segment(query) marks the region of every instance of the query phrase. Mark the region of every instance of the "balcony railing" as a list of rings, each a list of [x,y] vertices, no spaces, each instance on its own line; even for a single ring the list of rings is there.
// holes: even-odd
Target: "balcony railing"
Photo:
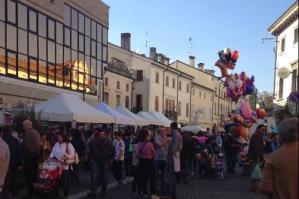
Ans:
[[[173,121],[177,121],[177,117],[178,117],[177,111],[169,110],[165,110],[164,113],[167,118]]]
[[[142,107],[133,107],[132,110],[133,113],[137,113],[144,110],[143,109]]]

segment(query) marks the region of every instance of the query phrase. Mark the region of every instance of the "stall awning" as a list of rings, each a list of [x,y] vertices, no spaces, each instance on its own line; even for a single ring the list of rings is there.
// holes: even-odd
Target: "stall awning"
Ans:
[[[69,122],[73,121],[85,123],[115,123],[115,119],[111,116],[103,112],[98,110],[86,103],[80,98],[78,96],[65,93],[63,93],[49,99],[46,101],[36,105],[35,110],[37,112],[41,112],[41,116],[42,120],[50,121]]]
[[[148,121],[150,121],[148,122],[152,125],[163,126],[163,123],[156,118],[151,114],[148,112],[141,112],[143,111],[139,112],[138,111],[137,115]]]
[[[117,124],[126,125],[135,125],[135,123],[133,119],[117,111],[110,107],[105,103],[98,103],[100,104],[96,105],[96,109],[97,109],[106,113],[114,117],[116,121],[115,123]]]
[[[167,127],[171,127],[170,126],[172,122],[171,120],[170,120],[166,117],[160,112],[156,112],[153,111],[149,113],[151,114],[158,120],[163,124],[163,126]]]
[[[135,114],[130,111],[125,107],[121,105],[117,107],[116,106],[115,110],[122,114],[127,116],[128,117],[132,118],[137,126],[146,126],[150,124],[150,122]]]

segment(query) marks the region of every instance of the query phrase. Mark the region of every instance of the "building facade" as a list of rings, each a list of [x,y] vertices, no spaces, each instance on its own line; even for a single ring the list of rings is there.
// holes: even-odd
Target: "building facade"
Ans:
[[[280,16],[268,29],[268,30],[275,38],[276,43],[275,58],[274,90],[274,111],[278,110],[279,108],[289,104],[292,112],[296,111],[296,106],[298,111],[298,104],[292,104],[288,103],[288,98],[289,94],[293,91],[298,91],[298,27],[298,2],[296,1],[293,5]],[[282,77],[280,74],[283,68],[288,70],[290,74],[286,77]]]
[[[114,57],[109,57],[109,62],[107,68],[105,68],[104,81],[104,102],[110,106],[110,107],[114,108],[120,105],[124,106],[128,109],[131,110],[132,106],[132,87],[134,79],[124,62]]]
[[[15,106],[20,101],[27,103],[37,103],[59,93],[66,92],[80,96],[89,103],[94,104],[102,99],[102,91],[103,67],[106,67],[108,63],[108,29],[109,7],[101,1],[97,0],[82,1],[78,0],[54,0],[50,1],[46,0],[0,0],[0,108],[4,109]]]

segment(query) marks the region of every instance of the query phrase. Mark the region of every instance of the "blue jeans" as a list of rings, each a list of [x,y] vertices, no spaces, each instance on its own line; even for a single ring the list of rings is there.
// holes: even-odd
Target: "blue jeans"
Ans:
[[[163,191],[165,188],[165,183],[164,174],[166,166],[166,161],[164,160],[155,160],[156,172],[157,174],[155,175],[161,179],[159,179],[160,181],[160,191]]]
[[[99,163],[94,161],[92,162],[91,163],[91,191],[92,193],[96,193],[97,187],[100,186],[102,187],[102,191],[105,192],[106,188],[107,188],[108,178],[107,168],[106,168],[105,164],[101,163]]]

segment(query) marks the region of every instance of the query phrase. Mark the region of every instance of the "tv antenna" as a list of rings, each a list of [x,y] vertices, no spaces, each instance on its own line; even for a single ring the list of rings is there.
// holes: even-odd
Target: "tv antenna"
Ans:
[[[192,51],[193,47],[192,37],[189,37],[188,41],[189,45],[189,52],[188,53],[190,57],[192,55]]]

